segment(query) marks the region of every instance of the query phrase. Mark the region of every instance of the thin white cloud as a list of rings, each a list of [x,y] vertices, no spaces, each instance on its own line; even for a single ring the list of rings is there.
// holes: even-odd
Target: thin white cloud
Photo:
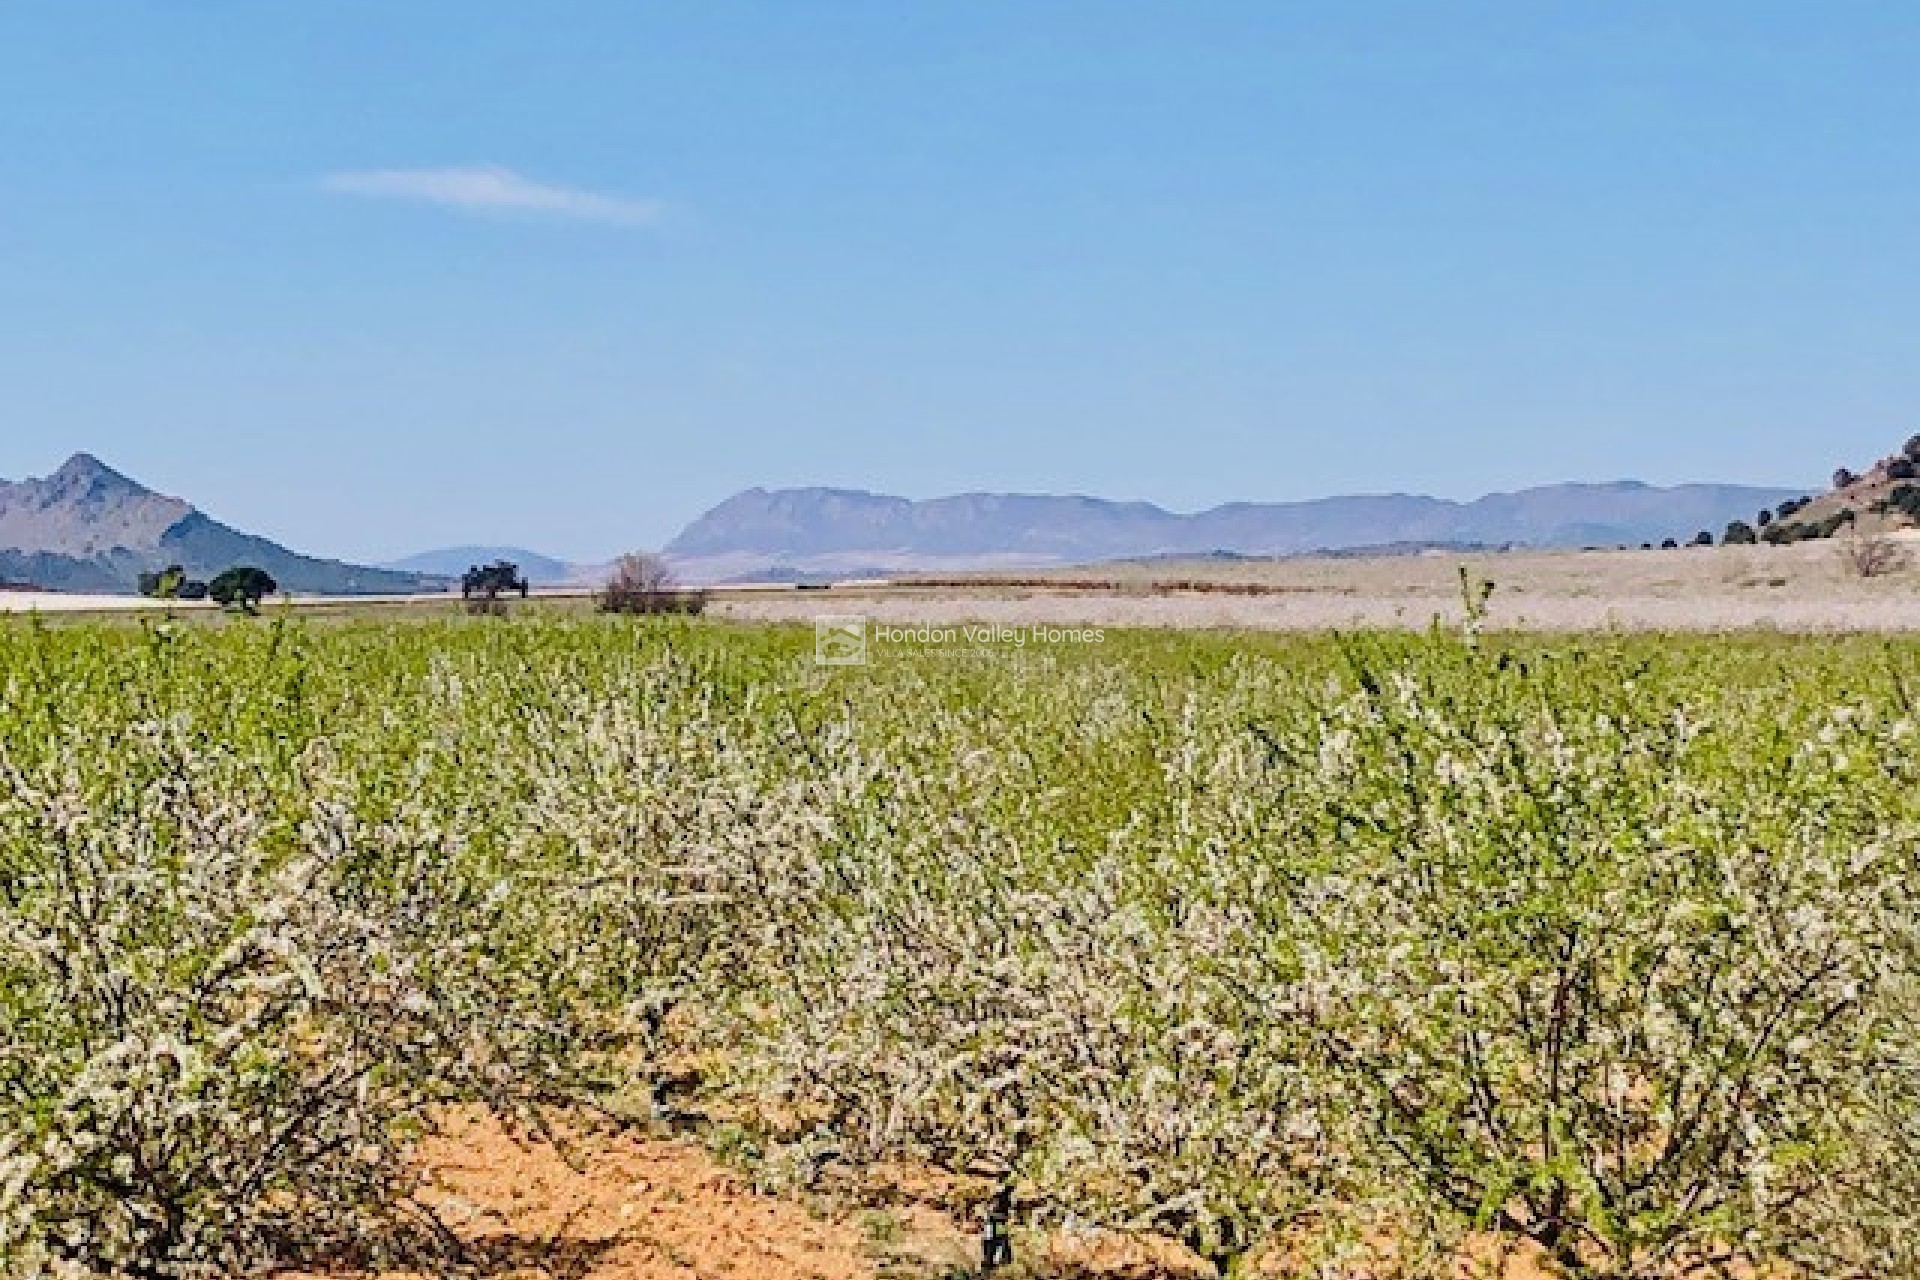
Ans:
[[[537,182],[501,166],[353,171],[328,175],[321,182],[328,191],[355,196],[418,202],[469,213],[522,213],[629,228],[655,225],[665,212],[661,202],[624,198]]]

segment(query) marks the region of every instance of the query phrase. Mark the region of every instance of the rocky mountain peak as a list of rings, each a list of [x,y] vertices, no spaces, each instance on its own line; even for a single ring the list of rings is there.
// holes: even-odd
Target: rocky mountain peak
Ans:
[[[78,452],[71,457],[46,480],[50,485],[67,491],[86,490],[122,490],[136,494],[147,494],[151,491],[112,468],[90,453]]]
[[[130,591],[141,572],[179,563],[193,576],[206,577],[239,563],[266,569],[289,590],[340,593],[419,590],[430,581],[419,574],[388,572],[298,555],[266,539],[235,530],[203,514],[182,499],[158,493],[82,451],[45,477],[0,483],[0,579],[86,591]]]

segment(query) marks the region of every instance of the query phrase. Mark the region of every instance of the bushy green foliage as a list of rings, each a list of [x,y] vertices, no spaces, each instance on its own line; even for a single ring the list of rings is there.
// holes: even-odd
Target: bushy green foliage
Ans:
[[[617,619],[484,625],[0,630],[0,1271],[25,1276],[217,1276],[319,1251],[402,1249],[408,1143],[451,1101],[511,1110],[601,1086],[662,1096],[696,1055],[768,1180],[813,1181],[832,1165],[908,1156],[986,1175],[1018,1220],[1099,1222],[1172,1234],[1231,1269],[1273,1246],[1329,1275],[1382,1232],[1406,1239],[1402,1263],[1446,1272],[1452,1243],[1476,1226],[1538,1241],[1568,1274],[1638,1278],[1715,1265],[1915,1276],[1920,1179],[1913,852],[1920,840],[1920,764],[1911,704],[1920,646],[1862,640],[1433,637],[1283,638],[1109,634],[1102,645],[974,655],[890,644],[867,668],[815,667],[811,631]]]
[[[209,596],[209,584],[189,578],[182,566],[176,564],[159,571],[142,572],[137,578],[137,589],[142,596],[159,599],[204,600]]]
[[[272,576],[257,567],[237,566],[223,571],[208,584],[207,595],[222,606],[251,614],[257,611],[258,604],[268,595],[278,590],[278,583]]]
[[[137,579],[137,588],[140,594],[149,598],[166,599],[178,598],[186,578],[185,570],[177,564],[158,571],[141,572]]]
[[[472,565],[462,576],[462,590],[464,598],[473,599],[494,600],[505,594],[517,594],[524,598],[529,594],[530,584],[514,563],[502,559],[486,565]]]
[[[1760,536],[1767,543],[1778,545],[1831,538],[1856,522],[1856,514],[1850,507],[1817,520],[1781,520],[1768,527]]]
[[[1920,521],[1920,485],[1903,484],[1894,487],[1886,496],[1875,503],[1873,509],[1876,514],[1897,514]]]

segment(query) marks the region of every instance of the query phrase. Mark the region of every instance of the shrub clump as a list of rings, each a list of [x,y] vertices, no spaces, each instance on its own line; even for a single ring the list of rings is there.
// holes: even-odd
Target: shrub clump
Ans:
[[[649,615],[667,614],[699,615],[707,605],[707,592],[682,587],[671,567],[664,558],[650,553],[630,553],[619,558],[596,598],[598,612],[610,614]]]

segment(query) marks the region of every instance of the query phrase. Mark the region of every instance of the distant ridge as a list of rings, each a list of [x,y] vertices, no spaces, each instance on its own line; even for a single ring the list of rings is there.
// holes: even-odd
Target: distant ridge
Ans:
[[[1718,530],[1802,492],[1795,489],[1706,484],[1658,487],[1631,480],[1592,484],[1568,483],[1493,494],[1468,502],[1401,494],[1356,495],[1285,503],[1235,502],[1192,514],[1176,514],[1150,503],[1073,495],[973,493],[922,500],[838,488],[750,489],[729,498],[688,525],[665,549],[684,575],[703,582],[736,579],[773,569],[792,575],[880,569],[898,572],[1004,568],[1218,553],[1272,557],[1390,545],[1472,545],[1547,547],[1634,545]]]
[[[209,577],[233,565],[251,565],[268,571],[286,591],[319,594],[401,593],[435,589],[439,583],[419,573],[399,573],[300,555],[267,539],[245,533],[210,518],[182,499],[161,495],[85,453],[77,453],[50,476],[0,484],[0,580],[56,590],[117,593],[134,591],[139,574],[178,563],[194,577]]]
[[[517,547],[472,545],[446,548],[423,552],[386,563],[380,567],[390,570],[457,578],[470,567],[504,560],[516,564],[530,583],[537,585],[555,585],[569,583],[577,576],[578,569],[570,563],[540,553]]]

